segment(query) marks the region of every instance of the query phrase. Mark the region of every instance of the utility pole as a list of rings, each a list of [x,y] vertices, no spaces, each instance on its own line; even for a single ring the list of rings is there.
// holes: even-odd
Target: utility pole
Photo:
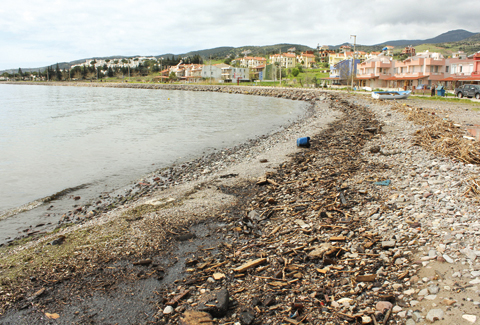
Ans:
[[[280,88],[282,84],[282,66],[280,62]],[[281,59],[281,47],[279,50],[280,57]]]
[[[356,35],[350,35],[350,38],[354,37],[354,48],[352,64],[352,71],[351,76],[352,74],[352,80],[351,84],[352,90],[353,92],[354,79],[356,72],[355,67],[355,63],[356,45]]]

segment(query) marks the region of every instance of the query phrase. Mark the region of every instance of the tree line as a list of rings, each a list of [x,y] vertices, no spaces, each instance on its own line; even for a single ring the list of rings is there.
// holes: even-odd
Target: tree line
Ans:
[[[177,65],[180,63],[187,64],[202,64],[203,60],[201,56],[197,55],[182,58],[181,56],[174,56],[155,59],[150,59],[139,62],[139,58],[109,59],[105,60],[106,64],[100,65],[95,59],[81,66],[76,66],[70,69],[60,69],[58,63],[54,66],[48,66],[46,69],[23,72],[20,67],[16,73],[3,72],[2,76],[6,78],[13,79],[27,80],[36,79],[51,81],[59,81],[76,79],[77,80],[84,80],[101,79],[107,77],[119,77],[117,78],[129,77],[146,76],[160,72],[170,66]],[[129,67],[133,62],[135,66]],[[112,62],[113,66],[108,63]]]

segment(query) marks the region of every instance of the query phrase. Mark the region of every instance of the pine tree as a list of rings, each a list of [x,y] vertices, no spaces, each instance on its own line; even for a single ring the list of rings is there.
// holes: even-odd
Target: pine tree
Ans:
[[[61,81],[62,79],[62,74],[59,68],[58,62],[56,65],[56,69],[55,73],[56,79],[57,81]]]

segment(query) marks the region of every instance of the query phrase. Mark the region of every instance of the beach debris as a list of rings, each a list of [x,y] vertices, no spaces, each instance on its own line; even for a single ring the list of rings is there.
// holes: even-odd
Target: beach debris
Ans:
[[[297,147],[301,147],[310,148],[311,144],[310,141],[310,137],[300,137],[302,138],[298,138],[296,144],[297,142]]]
[[[179,322],[180,325],[213,325],[214,323],[210,314],[206,312],[201,312],[192,310],[188,310],[180,317]]]
[[[55,313],[45,313],[45,316],[50,319],[57,319],[61,316],[59,314]]]

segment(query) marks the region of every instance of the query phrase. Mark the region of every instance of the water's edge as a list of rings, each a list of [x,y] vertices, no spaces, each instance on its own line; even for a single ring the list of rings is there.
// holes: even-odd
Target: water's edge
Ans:
[[[69,86],[82,87],[105,87],[118,88],[153,89],[217,92],[234,94],[238,94],[262,96],[314,102],[319,99],[318,97],[322,92],[318,90],[293,89],[283,88],[266,88],[237,86],[184,85],[156,84],[102,83],[66,83],[62,82],[34,83],[14,83],[10,82],[7,84],[21,85]],[[187,163],[183,161],[175,163],[168,167],[164,168],[167,172],[163,175],[178,176],[178,169],[182,169],[181,173],[191,172],[191,166],[198,165],[199,159],[203,166],[205,162],[211,162],[219,159],[217,151],[209,155],[196,159]],[[99,211],[94,208],[89,208],[91,204],[85,206],[81,206],[74,211],[68,211],[74,214],[78,213],[82,215],[91,217],[95,214],[103,212],[118,205],[123,203],[127,199],[127,195],[123,197],[114,191],[109,196],[110,206],[106,209]],[[50,231],[58,225],[55,223],[37,225],[38,229],[34,228],[25,230],[25,234],[4,241],[0,238],[0,246],[4,244],[20,238],[39,234]],[[141,196],[147,192],[162,186],[174,186],[178,182],[172,182],[175,184],[159,184],[149,180],[154,186],[143,188],[138,186],[139,182],[132,186],[129,191],[128,200],[132,200]],[[12,216],[23,212],[27,209],[37,208],[42,205],[47,210],[46,206],[50,199],[56,199],[55,195],[30,203],[20,207],[14,212],[10,211],[7,215],[2,216],[3,218]],[[229,155],[250,146],[254,145],[257,140],[252,140],[229,149]],[[311,116],[312,110],[297,120],[289,124],[294,124]],[[61,223],[68,223],[71,221],[74,223],[82,222],[82,218],[76,218],[74,221],[69,218]],[[147,179],[150,175],[146,175],[142,180]],[[65,214],[62,219],[67,216]]]

